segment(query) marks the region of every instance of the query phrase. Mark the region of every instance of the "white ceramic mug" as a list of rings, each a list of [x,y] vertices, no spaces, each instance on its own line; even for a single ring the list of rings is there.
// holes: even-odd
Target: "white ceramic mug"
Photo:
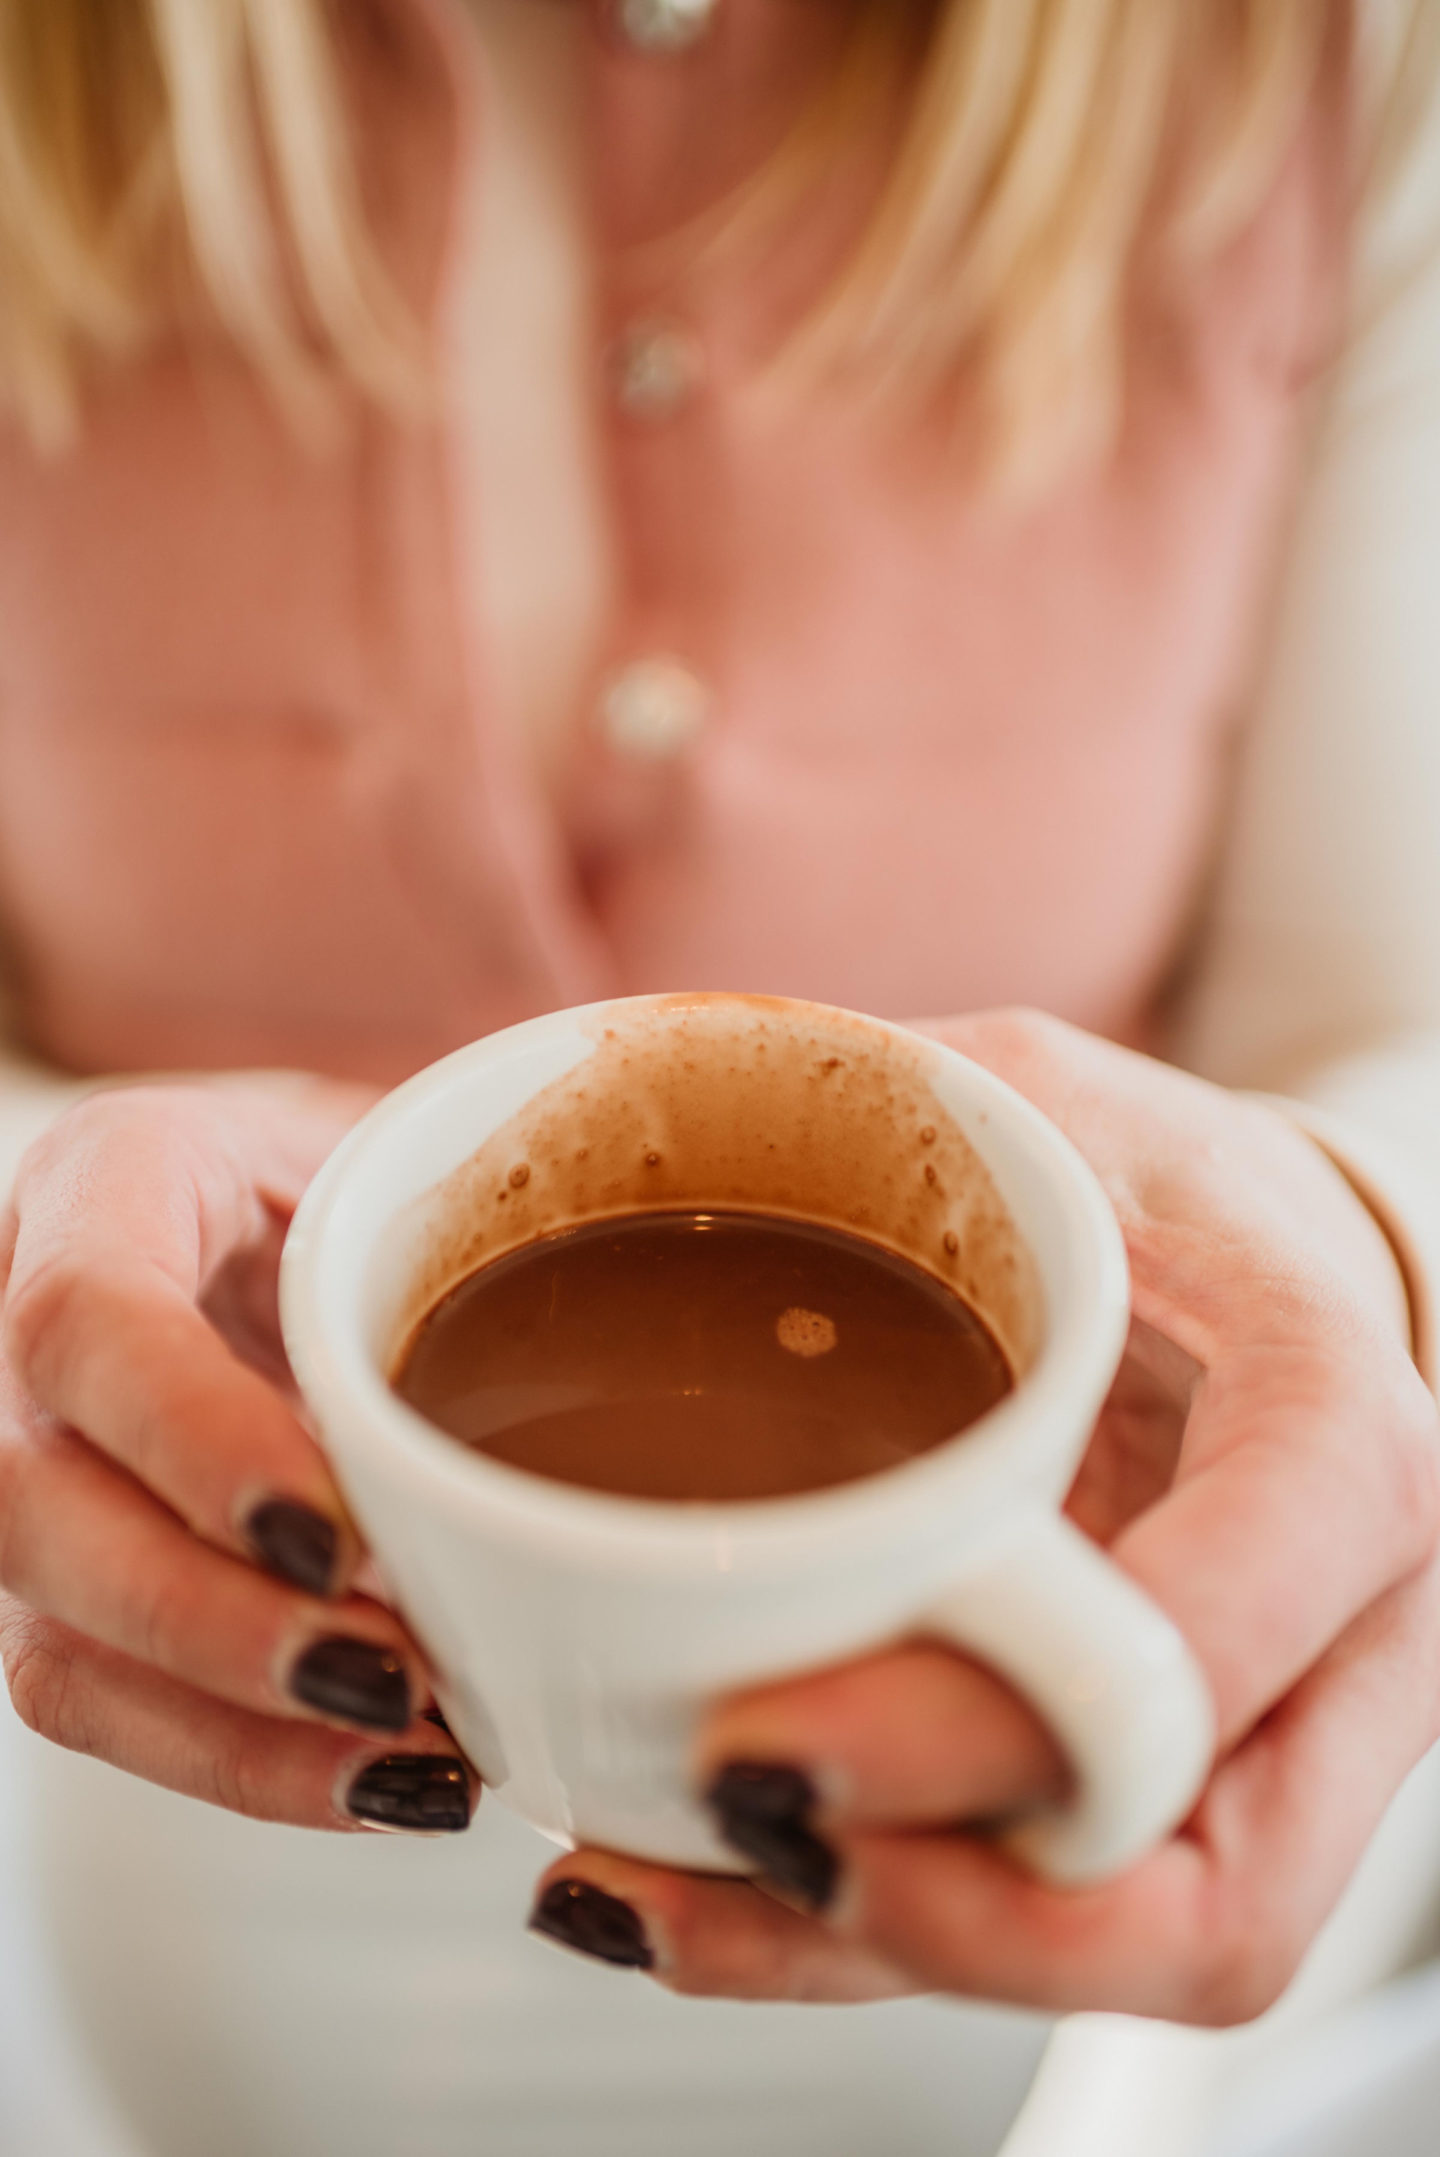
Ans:
[[[1051,1725],[1074,1765],[1074,1795],[1013,1828],[1018,1853],[1050,1877],[1079,1883],[1123,1868],[1183,1818],[1204,1777],[1214,1739],[1208,1690],[1174,1626],[1059,1511],[1122,1351],[1128,1319],[1128,1275],[1118,1226],[1097,1180],[1058,1129],[978,1065],[903,1029],[816,1005],[749,997],[637,998],[544,1017],[476,1042],[400,1086],[349,1135],[306,1193],[285,1249],[281,1295],[286,1344],[305,1399],[390,1592],[432,1659],[446,1716],[494,1794],[556,1840],[597,1844],[684,1866],[737,1869],[695,1798],[688,1759],[701,1713],[715,1696],[922,1633],[972,1653],[1008,1678]],[[566,1222],[662,1206],[743,1208],[806,1217],[873,1237],[953,1283],[979,1310],[1010,1356],[1017,1384],[1001,1403],[957,1438],[880,1476],[786,1499],[715,1505],[632,1500],[545,1480],[461,1447],[405,1406],[386,1382],[424,1311],[479,1263]]]

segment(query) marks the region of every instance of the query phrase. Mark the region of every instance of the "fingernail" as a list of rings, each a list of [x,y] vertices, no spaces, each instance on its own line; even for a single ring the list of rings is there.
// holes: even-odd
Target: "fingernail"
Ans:
[[[655,1959],[639,1914],[628,1904],[583,1881],[562,1880],[552,1883],[539,1898],[528,1923],[531,1930],[579,1952],[618,1967],[652,1970]]]
[[[351,1783],[344,1802],[352,1817],[374,1828],[416,1833],[445,1834],[464,1831],[471,1819],[469,1784],[461,1761],[443,1755],[391,1755],[371,1762]]]
[[[295,1502],[277,1499],[262,1502],[251,1511],[244,1525],[244,1535],[255,1556],[267,1570],[310,1593],[323,1597],[331,1591],[339,1542],[336,1524],[315,1510]]]
[[[287,1683],[293,1698],[321,1713],[376,1730],[396,1733],[405,1729],[411,1721],[410,1686],[402,1658],[392,1650],[364,1640],[336,1636],[315,1641],[292,1666]]]
[[[704,1794],[723,1838],[733,1849],[757,1865],[775,1885],[799,1897],[811,1910],[823,1910],[832,1900],[839,1877],[839,1863],[833,1851],[807,1824],[817,1801],[814,1785],[801,1770],[767,1763],[733,1762],[722,1769]]]

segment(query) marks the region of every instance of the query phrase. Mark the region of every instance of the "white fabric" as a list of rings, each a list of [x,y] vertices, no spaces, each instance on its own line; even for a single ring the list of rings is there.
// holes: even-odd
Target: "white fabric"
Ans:
[[[1403,182],[1371,223],[1356,306],[1357,331],[1324,406],[1282,585],[1263,685],[1243,745],[1232,814],[1175,1047],[1180,1060],[1221,1083],[1291,1095],[1354,1127],[1362,1160],[1390,1159],[1376,1175],[1432,1285],[1440,1278],[1440,109],[1411,153]]]
[[[322,1835],[253,1825],[22,1738],[32,1789],[28,1861],[66,2004],[91,2059],[143,2157],[662,2157],[991,2157],[1031,2075],[1046,2029],[1040,2018],[929,2001],[823,2011],[680,2001],[637,1978],[573,1959],[524,1932],[532,1882],[554,1851],[491,1801],[467,1836],[453,1842]]]
[[[1034,2019],[926,2003],[835,2012],[678,2003],[633,1979],[567,1962],[522,1935],[523,1908],[545,1849],[495,1808],[456,1846],[259,1830],[21,1739],[33,1804],[24,1861],[53,1938],[66,1998],[148,2157],[391,2157],[405,2149],[431,2157],[552,2157],[561,2149],[628,2157],[808,2157],[989,2157],[1030,2072],[1042,2032]],[[1394,292],[1396,266],[1440,207],[1440,125],[1434,126],[1400,211],[1374,230],[1364,326],[1324,414],[1191,988],[1178,1017],[1181,1058],[1227,1084],[1290,1093],[1383,1140],[1403,1166],[1386,1192],[1440,1282],[1440,556],[1440,259],[1429,259]],[[478,530],[499,682],[548,770],[601,630],[608,575],[591,458],[590,365],[566,128],[499,128],[488,153],[491,199],[476,228],[472,429],[491,487]],[[564,108],[567,12],[520,0],[476,0],[501,101],[512,115]],[[0,1075],[0,1184],[26,1139],[76,1089],[13,1063]],[[1341,1932],[1331,1960],[1376,1974]],[[1429,1845],[1413,1879],[1417,1902],[1435,1889]],[[541,603],[559,572],[568,604]],[[528,220],[553,219],[537,252]],[[497,373],[523,347],[526,374]]]
[[[61,1112],[87,1090],[83,1084],[61,1076],[28,1059],[0,1050],[0,1195],[10,1193],[19,1162],[31,1143],[50,1125]]]

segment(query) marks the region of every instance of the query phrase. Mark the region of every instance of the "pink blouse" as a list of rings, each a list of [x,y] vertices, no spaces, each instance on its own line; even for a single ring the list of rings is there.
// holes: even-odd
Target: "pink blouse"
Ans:
[[[323,455],[302,448],[243,366],[218,345],[168,349],[102,385],[75,453],[47,462],[12,434],[0,439],[0,908],[28,1039],[72,1070],[281,1062],[390,1078],[495,1025],[604,992],[721,986],[802,994],[900,1016],[1023,999],[1119,1037],[1145,1035],[1204,878],[1275,549],[1297,468],[1304,387],[1332,324],[1341,251],[1339,113],[1317,113],[1260,218],[1207,277],[1186,332],[1141,340],[1126,441],[1114,466],[1017,515],[980,500],[940,423],[868,417],[845,390],[784,390],[761,367],[774,333],[821,283],[864,209],[876,145],[863,143],[782,247],[758,263],[662,243],[781,139],[837,33],[833,0],[726,0],[703,39],[674,53],[638,44],[596,3],[584,50],[596,297],[594,369],[615,590],[557,773],[521,753],[486,628],[477,521],[466,512],[455,415],[416,429],[356,407],[343,446]],[[369,0],[346,11],[348,73],[364,136],[366,190],[389,257],[448,335],[462,176],[485,134],[485,84],[458,0]]]

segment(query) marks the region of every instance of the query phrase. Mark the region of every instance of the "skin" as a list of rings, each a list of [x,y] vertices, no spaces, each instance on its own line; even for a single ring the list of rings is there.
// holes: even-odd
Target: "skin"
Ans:
[[[733,1997],[850,2000],[937,1989],[1058,2008],[1110,2008],[1213,2024],[1252,2016],[1274,2000],[1341,1890],[1394,1789],[1440,1732],[1440,1455],[1435,1407],[1410,1359],[1405,1297],[1391,1249],[1370,1214],[1323,1155],[1276,1113],[1032,1013],[994,1013],[930,1029],[1016,1085],[1066,1130],[1106,1184],[1127,1240],[1134,1279],[1132,1345],[1072,1495],[1071,1513],[1182,1627],[1212,1685],[1222,1739],[1208,1788],[1183,1830],[1117,1882],[1077,1892],[1043,1887],[966,1825],[1064,1790],[1064,1765],[1026,1707],[978,1666],[924,1641],[722,1705],[703,1733],[696,1782],[733,1760],[801,1767],[822,1795],[814,1823],[842,1860],[840,1894],[818,1918],[751,1884],[685,1876],[588,1850],[559,1859],[541,1882],[584,1880],[632,1905],[671,1989]],[[352,1587],[362,1556],[346,1529],[340,1601],[323,1604],[264,1576],[247,1558],[237,1524],[260,1496],[292,1497],[344,1522],[339,1496],[286,1398],[273,1303],[278,1244],[305,1180],[365,1099],[351,1090],[290,1081],[129,1089],[95,1097],[62,1119],[25,1159],[1,1250],[6,1364],[0,1439],[0,1646],[17,1708],[42,1734],[179,1790],[262,1817],[344,1829],[347,1779],[383,1752],[452,1750],[428,1722],[381,1743],[316,1720],[282,1690],[295,1644],[337,1630],[385,1642],[405,1656],[422,1706],[424,1666],[387,1610]]]
[[[329,1472],[289,1400],[276,1314],[276,1269],[285,1227],[311,1174],[373,1096],[363,1090],[287,1078],[272,1083],[130,1088],[94,1096],[62,1118],[24,1159],[0,1242],[4,1354],[0,1372],[0,1652],[17,1712],[39,1734],[176,1790],[257,1818],[353,1831],[343,1794],[367,1764],[397,1752],[454,1755],[453,1743],[422,1716],[432,1697],[422,1657],[388,1609],[354,1589],[364,1558]],[[405,1732],[380,1737],[319,1716],[289,1695],[285,1674],[309,1644],[339,1635],[395,1650],[406,1664],[416,1716]],[[251,1561],[241,1526],[257,1500],[290,1498],[332,1519],[340,1533],[334,1595],[323,1601],[269,1577]]]

